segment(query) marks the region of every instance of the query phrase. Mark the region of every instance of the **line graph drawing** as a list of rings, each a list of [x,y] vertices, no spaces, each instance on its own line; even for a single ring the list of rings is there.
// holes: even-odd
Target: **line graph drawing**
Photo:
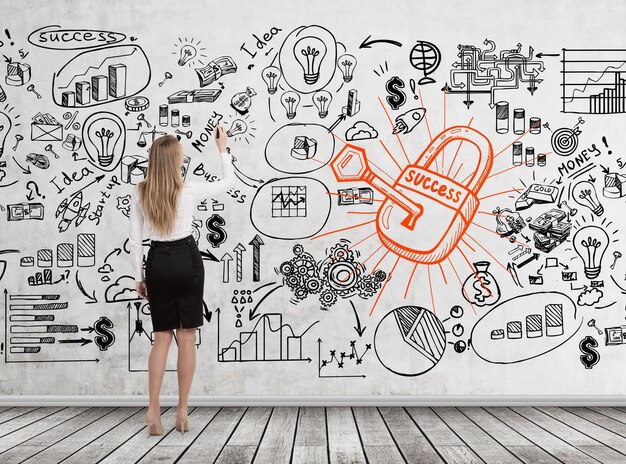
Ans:
[[[272,217],[306,217],[307,213],[307,207],[306,186],[272,186]]]
[[[626,112],[626,49],[564,49],[562,51],[562,86],[562,113],[601,114],[622,113]]]

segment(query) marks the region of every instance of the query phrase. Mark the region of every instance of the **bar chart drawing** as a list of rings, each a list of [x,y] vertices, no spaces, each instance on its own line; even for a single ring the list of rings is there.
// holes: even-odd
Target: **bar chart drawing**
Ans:
[[[562,49],[562,97],[562,113],[599,114],[626,113],[626,49]]]
[[[304,361],[311,362],[311,357],[303,357],[303,337],[309,329],[320,321],[316,321],[311,324],[300,334],[296,334],[290,325],[282,322],[283,315],[279,313],[265,313],[256,322],[251,331],[240,331],[238,337],[233,340],[225,347],[220,347],[220,318],[221,310],[217,308],[217,358],[218,362],[252,362],[275,361]]]

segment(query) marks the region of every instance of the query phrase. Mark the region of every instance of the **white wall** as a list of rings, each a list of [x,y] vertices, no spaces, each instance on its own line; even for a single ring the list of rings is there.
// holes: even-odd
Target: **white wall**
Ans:
[[[152,131],[124,106],[142,105],[138,96],[147,98],[144,118],[161,132],[193,131],[181,140],[190,159],[185,180],[205,181],[201,174],[216,174],[216,151],[211,140],[199,151],[192,144],[218,116],[227,127],[242,118],[249,128],[230,142],[240,176],[236,189],[215,199],[224,209],[214,212],[211,200],[196,210],[198,247],[220,259],[228,253],[231,258],[224,283],[225,263],[205,260],[207,320],[198,332],[198,367],[192,395],[199,397],[350,397],[538,395],[622,395],[622,343],[606,343],[607,332],[619,339],[624,317],[626,257],[614,261],[614,252],[626,255],[621,170],[624,160],[625,85],[614,85],[626,60],[622,6],[578,1],[526,2],[399,2],[383,4],[367,0],[358,2],[99,2],[1,2],[3,19],[0,53],[15,62],[29,64],[31,73],[0,80],[7,99],[2,102],[4,151],[0,159],[0,198],[4,216],[0,234],[3,302],[1,396],[145,395],[150,326],[149,306],[135,295],[128,244],[127,200],[132,188],[123,167],[132,155],[145,156],[147,147],[138,146],[140,131]],[[366,149],[371,168],[392,185],[445,127],[469,125],[484,136],[471,135],[493,150],[493,163],[477,195],[480,203],[469,227],[448,254],[420,251],[443,237],[450,208],[408,193],[424,210],[413,231],[400,224],[406,215],[396,204],[388,221],[375,215],[388,207],[379,183],[373,187],[374,204],[338,205],[338,189],[369,187],[365,182],[338,182],[328,162],[339,156],[350,127],[362,120],[377,130],[378,137],[347,142]],[[227,363],[219,354],[244,332],[262,327],[269,314],[282,314],[282,359]],[[96,75],[121,62],[126,68],[126,95],[95,106],[63,107],[61,92],[75,89],[76,74]],[[533,184],[547,185],[554,195],[518,212],[522,228],[510,242],[496,233],[496,207],[514,213],[517,199]],[[215,102],[168,104],[191,118],[190,127],[159,126],[159,109],[175,91],[198,89],[222,90]],[[310,255],[294,264],[310,271],[311,280],[322,286],[331,304],[323,307],[317,293],[298,300],[282,272],[297,247]],[[459,142],[453,142],[430,168],[461,184],[476,161],[476,150],[466,141],[453,164]],[[327,50],[317,82],[307,83],[293,53],[294,43],[306,35],[322,40]],[[125,139],[125,148],[116,147],[111,165],[98,158],[90,123],[101,117],[94,127],[104,124]],[[429,76],[436,82],[410,87],[424,77],[417,59],[412,66],[409,57],[418,40],[432,43],[440,52],[440,63]],[[201,88],[194,69],[222,56],[231,57],[237,70]],[[108,50],[98,41],[72,40],[48,49],[54,29],[107,32]],[[543,246],[529,225],[554,208],[565,216],[550,219],[557,247]],[[271,218],[272,205],[281,210],[276,185],[301,187],[288,192],[283,206],[306,203],[306,217]],[[585,245],[573,243],[577,231],[596,238],[606,250],[595,277]],[[573,199],[581,181],[591,182],[604,211],[599,215]],[[513,164],[512,143],[517,140],[547,157],[531,166]],[[425,118],[409,133],[391,134],[397,116],[425,107]],[[463,287],[479,261],[488,261],[490,275],[480,274],[494,296],[482,305],[474,295],[487,293],[473,280]],[[295,136],[315,138],[318,151],[307,161],[291,155]],[[227,238],[215,248],[209,242],[207,223],[214,213],[224,218]],[[541,119],[540,133],[514,134],[513,109],[524,108],[525,132],[533,116]],[[345,82],[332,57],[349,53],[358,60],[352,81]],[[388,82],[396,75],[404,84],[405,103],[395,110],[388,101]],[[489,102],[509,102],[509,132],[496,133],[496,111]],[[333,97],[327,117],[321,118],[312,103],[312,92],[325,89]],[[176,347],[172,347],[162,393],[176,394]],[[260,73],[273,63],[285,74],[272,96]],[[325,282],[326,257],[348,240],[353,255],[338,260]],[[287,331],[303,335],[301,360],[287,360]],[[242,116],[230,105],[234,94],[253,88],[250,111]],[[302,100],[293,120],[279,102],[284,92],[296,90]],[[416,345],[404,342],[395,315],[407,325],[419,317]],[[50,113],[63,127],[61,140],[52,140],[59,126],[30,125],[38,113]],[[359,113],[337,120],[352,88],[358,92]],[[589,94],[606,94],[601,100],[614,114],[590,114]],[[253,278],[253,244],[256,234],[261,238],[259,280]],[[193,45],[199,55],[181,67],[177,64],[183,44]],[[70,201],[81,190],[84,220],[77,225]],[[42,204],[44,219],[29,218],[22,205]],[[234,292],[250,290],[253,302],[233,303]],[[32,285],[30,278],[50,271],[51,284]],[[350,284],[339,282],[360,262],[359,278]],[[54,315],[54,320],[20,321],[18,315]],[[242,243],[242,280],[237,282],[237,244]],[[68,133],[85,140],[77,150],[66,144]],[[64,302],[58,309],[15,306]],[[137,304],[144,332],[134,334]],[[462,66],[458,62],[459,44],[469,47]],[[571,132],[577,125],[580,133],[570,154]],[[340,369],[331,352],[348,355]],[[367,284],[374,275],[382,279],[369,294]],[[106,340],[106,321],[112,323],[113,343]],[[385,247],[384,236],[397,240],[399,247]],[[459,354],[455,348],[471,339],[471,346]],[[391,41],[359,47],[366,39]],[[352,341],[359,361],[350,359]],[[55,301],[32,296],[59,295]],[[266,352],[278,349],[267,339]],[[520,286],[510,275],[514,266]],[[65,342],[85,338],[87,344]],[[522,338],[515,338],[518,320]],[[167,71],[172,77],[159,86]]]

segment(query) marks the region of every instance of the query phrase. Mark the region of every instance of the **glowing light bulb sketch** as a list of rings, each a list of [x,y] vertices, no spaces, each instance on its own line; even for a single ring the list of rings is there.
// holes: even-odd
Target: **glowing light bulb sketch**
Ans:
[[[295,117],[297,108],[300,102],[300,95],[296,92],[291,91],[287,91],[282,94],[281,99],[281,103],[286,111],[286,115],[288,119],[292,119]]]
[[[328,115],[328,111],[330,104],[332,100],[332,96],[329,91],[321,90],[313,94],[312,100],[314,104],[318,110],[318,114],[320,118],[324,118]]]
[[[124,123],[116,114],[107,112],[100,112],[92,114],[88,117],[83,126],[83,138],[85,148],[89,157],[89,161],[95,166],[106,171],[111,171],[116,167],[121,159],[124,152],[126,141],[126,129]]]
[[[348,54],[344,54],[338,58],[337,63],[338,67],[342,73],[344,82],[349,82],[352,80],[355,67],[356,67],[357,62],[356,58],[352,55]]]
[[[311,36],[307,37],[304,37],[297,42],[294,48],[294,55],[302,68],[304,73],[304,81],[308,84],[315,84],[319,77],[320,67],[326,55],[326,46],[322,40],[316,37]]]
[[[596,279],[600,273],[602,258],[608,247],[610,240],[608,235],[603,228],[596,226],[586,226],[576,232],[573,238],[573,245],[576,252],[584,262],[584,272],[586,277],[590,279]]]
[[[180,67],[186,65],[190,67],[200,64],[204,66],[202,59],[208,57],[204,52],[205,48],[201,46],[201,41],[193,38],[188,39],[179,37],[177,42],[174,43],[175,50],[171,53],[178,57],[177,63]]]
[[[235,119],[231,124],[231,125],[227,133],[228,136],[231,137],[244,134],[247,130],[247,124],[241,119]]]
[[[282,73],[280,69],[274,66],[269,66],[264,68],[261,74],[262,78],[267,85],[268,93],[271,95],[276,92],[278,83],[282,77]]]

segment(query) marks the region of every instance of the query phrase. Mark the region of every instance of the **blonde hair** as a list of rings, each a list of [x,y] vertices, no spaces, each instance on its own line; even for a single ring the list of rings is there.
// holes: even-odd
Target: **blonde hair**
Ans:
[[[172,231],[176,217],[178,198],[183,187],[183,180],[180,169],[180,161],[183,154],[182,147],[177,137],[172,135],[167,135],[158,138],[154,141],[149,150],[147,175],[144,180],[138,183],[139,196],[138,200],[146,217],[158,233],[162,235],[167,235]]]

